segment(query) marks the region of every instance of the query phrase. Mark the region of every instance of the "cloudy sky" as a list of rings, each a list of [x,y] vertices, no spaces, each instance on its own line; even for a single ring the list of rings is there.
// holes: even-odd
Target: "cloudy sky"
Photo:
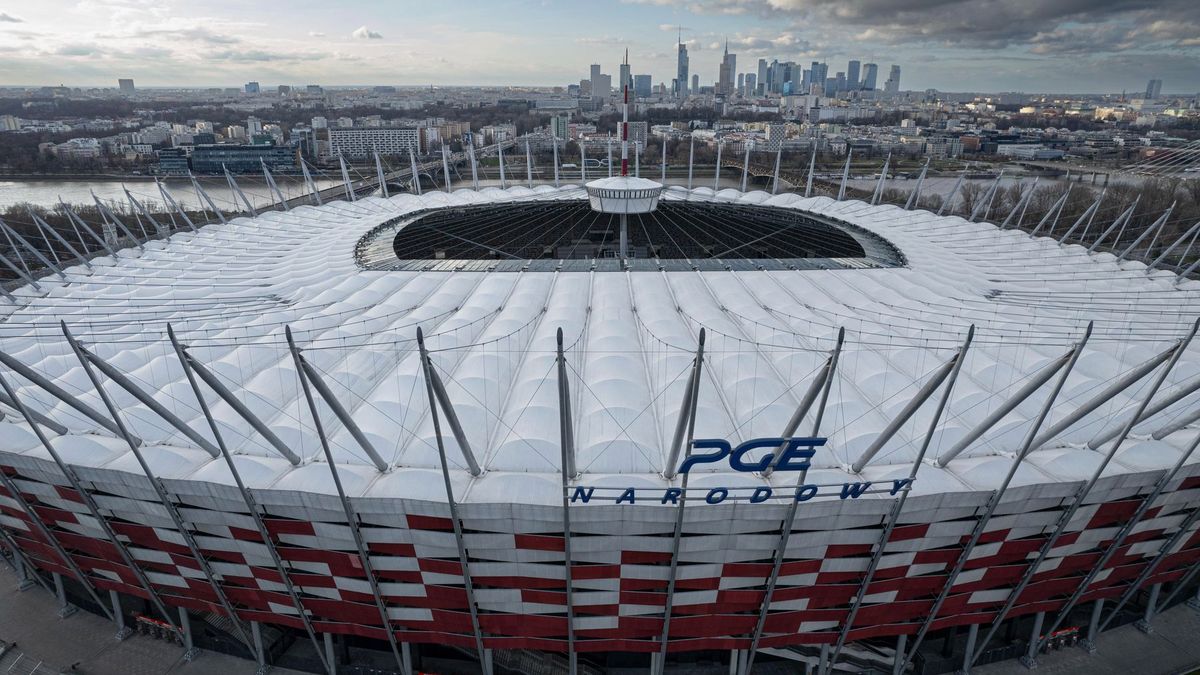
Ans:
[[[826,60],[832,75],[852,59],[879,63],[881,85],[891,63],[903,66],[902,88],[959,91],[1106,92],[1144,89],[1147,79],[1161,77],[1164,93],[1200,92],[1200,0],[593,0],[416,0],[294,0],[258,3],[245,0],[43,0],[39,2],[0,1],[0,85],[56,84],[113,86],[117,77],[133,77],[139,86],[273,84],[565,84],[586,77],[590,62],[613,74],[626,47],[635,73],[651,72],[656,83],[672,78],[677,25],[691,49],[692,70],[705,84],[715,80],[723,42],[727,37],[741,71],[753,71],[758,58],[801,61]]]

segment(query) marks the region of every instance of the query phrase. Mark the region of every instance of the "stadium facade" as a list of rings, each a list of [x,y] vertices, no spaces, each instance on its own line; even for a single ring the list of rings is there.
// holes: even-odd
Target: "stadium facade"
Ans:
[[[75,602],[105,613],[112,605],[185,628],[203,616],[255,652],[265,626],[310,642],[321,667],[333,672],[332,638],[376,645],[403,670],[436,649],[456,649],[493,669],[527,650],[559,655],[565,669],[600,673],[606,655],[625,654],[657,672],[718,653],[738,673],[788,657],[852,670],[927,667],[919,644],[961,629],[974,656],[1009,645],[1076,627],[1087,635],[1161,596],[1190,593],[1197,562],[1200,355],[1192,341],[1200,284],[1109,253],[931,212],[790,194],[667,188],[654,212],[629,216],[629,258],[615,256],[616,216],[590,211],[583,188],[539,186],[362,198],[232,219],[132,246],[12,290],[1,327],[0,541],[20,562],[63,581]]]

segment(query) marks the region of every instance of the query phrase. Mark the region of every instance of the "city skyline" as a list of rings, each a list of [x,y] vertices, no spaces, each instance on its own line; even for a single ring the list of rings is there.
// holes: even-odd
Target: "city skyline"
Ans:
[[[587,7],[552,1],[462,2],[450,8],[369,2],[350,5],[331,18],[327,5],[298,1],[283,15],[249,5],[218,1],[205,5],[137,0],[85,0],[24,6],[0,5],[0,85],[114,86],[117,78],[133,78],[139,86],[239,86],[244,83],[354,85],[360,84],[565,86],[587,75],[588,63],[602,63],[604,72],[616,75],[621,53],[629,48],[633,73],[651,73],[654,84],[670,84],[676,72],[677,31],[688,48],[689,70],[706,87],[717,82],[726,39],[741,73],[753,73],[758,59],[830,63],[830,72],[844,70],[850,60],[880,65],[880,86],[892,63],[904,67],[903,90],[1022,91],[1033,93],[1102,93],[1143,90],[1148,79],[1162,79],[1164,95],[1200,91],[1200,9],[1180,0],[1075,3],[920,0],[855,0],[834,5],[820,0],[705,0],[689,3],[672,0],[631,0]]]

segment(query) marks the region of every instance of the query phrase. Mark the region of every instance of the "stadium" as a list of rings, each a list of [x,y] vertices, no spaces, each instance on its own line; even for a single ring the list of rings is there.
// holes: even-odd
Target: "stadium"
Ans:
[[[583,185],[464,189],[341,200],[178,228],[8,287],[0,330],[0,541],[33,582],[47,584],[67,603],[111,617],[120,628],[155,621],[200,647],[314,672],[350,672],[347,654],[384,672],[798,672],[940,672],[1021,656],[1032,662],[1051,642],[1105,639],[1102,630],[1154,615],[1196,593],[1200,354],[1194,343],[1200,284],[1122,250],[1107,250],[925,210],[824,196],[671,186],[620,176]],[[952,660],[930,645],[958,643]]]

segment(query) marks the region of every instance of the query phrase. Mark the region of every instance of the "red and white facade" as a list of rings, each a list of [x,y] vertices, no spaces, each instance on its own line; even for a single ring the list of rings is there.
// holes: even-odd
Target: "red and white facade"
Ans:
[[[1178,581],[1200,562],[1200,469],[1190,455],[1200,429],[1175,424],[1199,408],[1200,347],[1182,343],[1200,309],[1200,284],[1129,261],[986,224],[852,201],[668,188],[661,199],[720,200],[813,211],[868,229],[903,252],[906,266],[885,269],[611,272],[363,271],[353,256],[363,234],[407,211],[491,201],[581,199],[581,189],[541,187],[372,198],[241,218],[128,249],[15,292],[0,326],[0,350],[103,416],[108,411],[58,324],[201,436],[215,440],[166,334],[166,326],[296,457],[283,456],[240,412],[206,387],[211,412],[271,538],[264,541],[227,464],[108,377],[103,385],[215,578],[210,580],[124,438],[10,367],[0,369],[27,406],[60,426],[39,425],[121,541],[116,545],[12,402],[0,404],[0,468],[21,494],[0,488],[0,525],[33,565],[74,578],[60,547],[97,590],[150,597],[117,548],[123,546],[165,605],[224,614],[212,580],[241,619],[304,629],[296,600],[316,631],[411,643],[566,652],[658,652],[665,632],[668,653],[833,644],[992,622],[1021,585],[1007,618],[1062,609],[1083,581],[1090,582],[1073,604],[1123,597],[1131,586]],[[660,502],[664,490],[681,484],[668,459],[701,327],[708,331],[693,436],[741,441],[779,435],[845,327],[846,337],[831,385],[809,484],[886,486],[909,475],[933,420],[927,451],[900,514],[886,489],[843,500],[829,492],[798,505],[785,548],[779,551],[796,474],[732,472],[724,462],[691,472],[687,508]],[[1030,448],[989,519],[983,518],[1055,383],[1044,385],[951,458],[944,455],[1041,371],[1080,342],[1090,320],[1095,325],[1040,430],[1049,429],[1144,363],[1159,364],[1061,431]],[[283,334],[285,325],[382,460],[383,470],[329,406],[317,399],[340,481],[359,526],[350,527]],[[568,506],[570,560],[566,562],[555,336],[563,329],[576,471],[567,488],[596,487],[601,498]],[[931,396],[857,471],[853,465],[960,346],[969,324],[976,331],[941,416]],[[445,476],[414,331],[419,326],[468,441],[478,474],[441,417]],[[746,492],[765,485],[786,498],[706,504],[701,498],[715,486]],[[1169,365],[1151,402],[1178,399],[1120,433]],[[294,588],[289,593],[269,548],[274,547]],[[637,491],[633,504],[612,501],[629,486]],[[355,534],[370,554],[365,567]]]

